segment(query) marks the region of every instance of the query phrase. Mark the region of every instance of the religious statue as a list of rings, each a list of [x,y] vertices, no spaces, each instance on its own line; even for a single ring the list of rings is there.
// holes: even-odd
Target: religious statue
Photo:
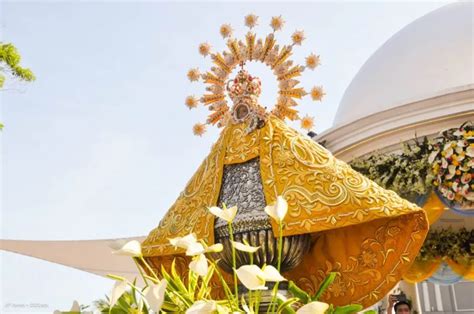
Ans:
[[[377,302],[397,283],[410,266],[422,245],[428,230],[428,222],[424,211],[391,191],[387,191],[354,170],[310,138],[285,124],[284,119],[301,120],[303,127],[312,128],[312,118],[299,116],[296,101],[307,94],[296,79],[306,69],[314,69],[319,63],[319,57],[313,54],[307,58],[305,66],[295,65],[289,58],[295,45],[300,45],[304,38],[303,31],[296,31],[292,37],[293,44],[280,47],[276,43],[275,34],[283,25],[282,17],[274,17],[271,22],[272,32],[263,39],[256,39],[256,34],[250,31],[243,42],[231,37],[232,29],[227,23],[221,27],[221,33],[227,40],[228,51],[212,53],[207,42],[199,46],[200,53],[205,56],[210,55],[215,66],[202,75],[196,68],[187,73],[191,81],[203,80],[209,92],[199,100],[212,111],[206,123],[224,128],[208,155],[156,228],[152,230],[142,245],[145,258],[156,268],[169,265],[174,258],[185,258],[182,250],[170,246],[168,239],[192,233],[209,244],[217,242],[228,243],[229,235],[224,221],[215,218],[209,211],[210,206],[238,206],[238,212],[233,224],[234,238],[263,248],[256,253],[255,263],[262,265],[275,263],[276,239],[279,229],[264,212],[265,205],[274,204],[278,196],[283,196],[289,204],[288,214],[283,221],[283,258],[282,267],[285,277],[296,282],[299,287],[313,293],[329,272],[337,272],[337,277],[322,299],[335,305],[357,303],[368,306]],[[275,72],[280,88],[276,104],[271,111],[258,102],[262,87],[260,79],[244,70],[245,64],[252,61],[265,63]],[[232,272],[229,262],[229,252],[223,251],[221,267],[228,272]],[[320,100],[324,94],[319,86],[309,92],[313,100]],[[249,14],[245,23],[251,28],[256,25],[257,17]],[[191,95],[185,102],[191,109],[197,105],[198,100]],[[195,134],[202,135],[206,125],[200,124],[194,126]],[[238,264],[248,263],[245,255],[240,255]],[[228,79],[237,70],[236,78]],[[229,107],[227,96],[233,102]]]

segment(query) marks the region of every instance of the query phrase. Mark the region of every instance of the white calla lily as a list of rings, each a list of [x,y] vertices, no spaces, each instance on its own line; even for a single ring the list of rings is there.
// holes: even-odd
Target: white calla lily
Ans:
[[[259,267],[255,265],[245,265],[237,269],[236,272],[238,278],[247,289],[252,290],[264,290],[269,289],[265,285],[265,275],[263,271]]]
[[[234,248],[240,251],[251,253],[255,253],[261,247],[257,247],[251,246],[247,244],[242,243],[234,241],[231,241],[232,244]]]
[[[170,244],[174,246],[175,248],[180,247],[178,248],[188,249],[189,246],[197,242],[197,239],[194,233],[192,233],[182,237],[178,237],[171,239],[169,239]]]
[[[202,254],[205,252],[205,248],[204,247],[201,243],[197,242],[196,243],[192,243],[187,247],[186,254],[188,256],[194,256]]]
[[[186,314],[209,314],[214,313],[217,309],[217,305],[215,301],[211,301],[199,300],[194,303],[186,312]]]
[[[198,242],[189,245],[187,249],[186,254],[188,256],[194,256],[206,253],[208,253],[215,252],[213,253],[221,252],[223,249],[223,245],[220,243],[215,244],[208,247],[204,247],[204,245]]]
[[[246,314],[253,314],[255,313],[254,310],[249,308],[247,304],[243,304],[242,307],[242,308]]]
[[[286,281],[287,279],[282,276],[278,270],[274,267],[270,265],[266,265],[262,269],[265,281],[276,282]]]
[[[326,303],[317,301],[313,301],[305,305],[299,309],[298,309],[296,313],[299,314],[324,314],[329,307],[330,306]]]
[[[204,277],[207,275],[208,271],[208,263],[207,259],[204,254],[201,254],[193,258],[189,265],[189,269],[198,274],[199,276]]]
[[[215,207],[210,207],[209,210],[212,214],[228,222],[228,223],[232,223],[237,213],[237,207],[235,206],[228,208],[224,205],[222,209],[218,207],[214,206]]]
[[[283,197],[284,196],[278,196],[276,201],[274,205],[270,205],[265,207],[265,212],[279,223],[281,223],[286,215],[288,210],[288,205],[286,201]]]
[[[167,285],[167,281],[163,279],[156,284],[152,284],[148,287],[146,289],[144,294],[145,298],[146,299],[151,310],[152,310],[156,313],[159,313],[165,299],[165,294]]]
[[[115,242],[110,244],[110,247],[115,250],[112,253],[116,255],[119,255],[133,257],[138,257],[142,256],[141,246],[140,242],[136,240],[132,240],[124,244],[120,241]]]
[[[236,312],[232,312],[228,307],[223,305],[217,304],[217,313],[220,314],[227,314],[234,313]]]
[[[125,281],[116,281],[112,290],[111,295],[110,293],[109,305],[111,308],[115,305],[118,300],[123,294],[126,290],[128,283]]]

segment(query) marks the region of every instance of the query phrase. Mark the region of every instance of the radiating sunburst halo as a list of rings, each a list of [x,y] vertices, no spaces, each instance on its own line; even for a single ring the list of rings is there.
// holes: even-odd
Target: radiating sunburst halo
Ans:
[[[310,54],[307,58],[306,56],[306,66],[312,70],[314,70],[320,63],[320,57],[314,54]]]
[[[230,24],[223,24],[220,28],[220,33],[223,38],[231,37],[233,30]]]
[[[257,24],[258,18],[259,17],[254,14],[250,14],[246,16],[245,17],[245,25],[250,28],[252,28],[256,26]]]
[[[314,117],[311,117],[307,115],[302,118],[301,119],[301,128],[308,130],[311,130],[314,126]]]
[[[273,32],[262,38],[258,38],[256,34],[249,30],[243,41],[232,37],[233,30],[230,24],[223,24],[219,30],[226,43],[226,49],[220,52],[211,50],[211,45],[206,42],[199,45],[199,52],[203,57],[210,56],[213,64],[210,69],[201,73],[197,68],[189,70],[187,74],[189,81],[202,81],[206,86],[206,92],[200,97],[188,96],[185,101],[186,106],[190,109],[194,108],[200,103],[206,106],[211,112],[205,122],[194,125],[193,130],[194,135],[202,136],[206,131],[207,125],[215,125],[220,128],[236,122],[232,105],[228,103],[227,94],[228,82],[232,81],[229,77],[237,66],[242,65],[249,61],[256,61],[267,65],[273,72],[277,79],[279,88],[277,100],[273,108],[269,110],[257,103],[253,113],[261,119],[265,120],[267,116],[272,114],[283,120],[288,119],[292,121],[300,120],[302,128],[309,130],[314,126],[314,118],[309,116],[301,117],[295,107],[298,106],[298,100],[309,94],[313,100],[320,101],[324,95],[322,87],[316,86],[308,94],[303,87],[297,86],[300,82],[299,78],[306,69],[314,70],[320,63],[319,56],[313,53],[306,57],[304,66],[294,63],[291,59],[293,48],[302,44],[305,39],[304,30],[297,30],[291,36],[291,43],[287,45],[279,45],[275,38],[275,32],[282,29],[285,20],[280,16],[273,16],[270,23]],[[254,14],[249,14],[244,17],[245,25],[251,29],[257,25],[258,17]]]
[[[205,57],[209,54],[211,49],[211,45],[208,43],[201,43],[198,48],[200,54],[204,56]]]
[[[193,131],[194,135],[198,136],[202,136],[206,131],[206,125],[201,123],[196,123],[193,127]]]
[[[200,77],[200,73],[198,68],[193,68],[188,71],[187,76],[188,78],[191,82],[198,81]]]
[[[310,92],[311,98],[315,101],[321,101],[323,97],[325,94],[321,86],[316,86],[312,88]]]
[[[304,39],[305,39],[304,35],[304,31],[295,31],[292,35],[291,37],[294,44],[299,45],[301,45]]]
[[[279,16],[272,17],[270,25],[274,31],[276,31],[281,30],[285,22],[283,19],[281,15]]]
[[[185,105],[190,109],[196,108],[199,102],[199,99],[193,95],[194,96],[190,96],[186,97],[185,101]]]

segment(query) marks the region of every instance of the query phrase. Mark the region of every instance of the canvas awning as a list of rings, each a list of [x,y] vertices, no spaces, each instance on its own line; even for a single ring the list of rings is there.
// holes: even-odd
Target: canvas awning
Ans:
[[[145,237],[129,237],[131,238],[89,240],[55,241],[14,240],[0,240],[0,249],[3,250],[48,261],[102,276],[109,274],[121,276],[131,280],[140,276],[136,266],[131,257],[120,256],[112,254],[111,244],[118,242],[127,242],[133,240],[143,241]]]

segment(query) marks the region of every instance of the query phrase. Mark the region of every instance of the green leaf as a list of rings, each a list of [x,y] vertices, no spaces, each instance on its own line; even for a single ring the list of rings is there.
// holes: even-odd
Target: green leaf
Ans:
[[[334,314],[334,308],[333,304],[330,304],[328,309],[326,310],[325,314]]]
[[[366,314],[376,314],[378,313],[374,310],[369,310],[362,313]]]
[[[191,296],[186,287],[184,283],[181,279],[181,276],[177,273],[176,268],[175,261],[174,259],[171,265],[171,274],[174,281],[179,290],[179,292],[186,296],[190,299],[192,300],[194,295],[194,292],[192,296]]]
[[[296,313],[291,306],[293,304],[299,301],[299,299],[297,298],[292,298],[285,300],[285,301],[279,298],[277,298],[278,309],[277,310],[277,314],[283,313],[288,314],[292,314]]]
[[[209,285],[209,283],[214,273],[215,269],[215,265],[211,264],[210,264],[208,272],[206,276],[202,280],[201,285],[198,292],[197,299],[198,300],[199,300],[203,299],[206,295],[206,294],[210,293],[211,289]]]
[[[336,307],[334,311],[334,314],[349,314],[356,313],[363,309],[364,308],[360,305],[356,304],[352,304],[348,305],[339,307]]]
[[[324,279],[315,295],[311,298],[311,301],[318,301],[321,296],[325,291],[332,283],[336,277],[338,273],[336,272],[330,272],[328,276]]]
[[[288,287],[288,291],[289,291],[303,303],[306,304],[310,302],[311,300],[311,296],[303,290],[296,285],[293,281],[290,281]]]

